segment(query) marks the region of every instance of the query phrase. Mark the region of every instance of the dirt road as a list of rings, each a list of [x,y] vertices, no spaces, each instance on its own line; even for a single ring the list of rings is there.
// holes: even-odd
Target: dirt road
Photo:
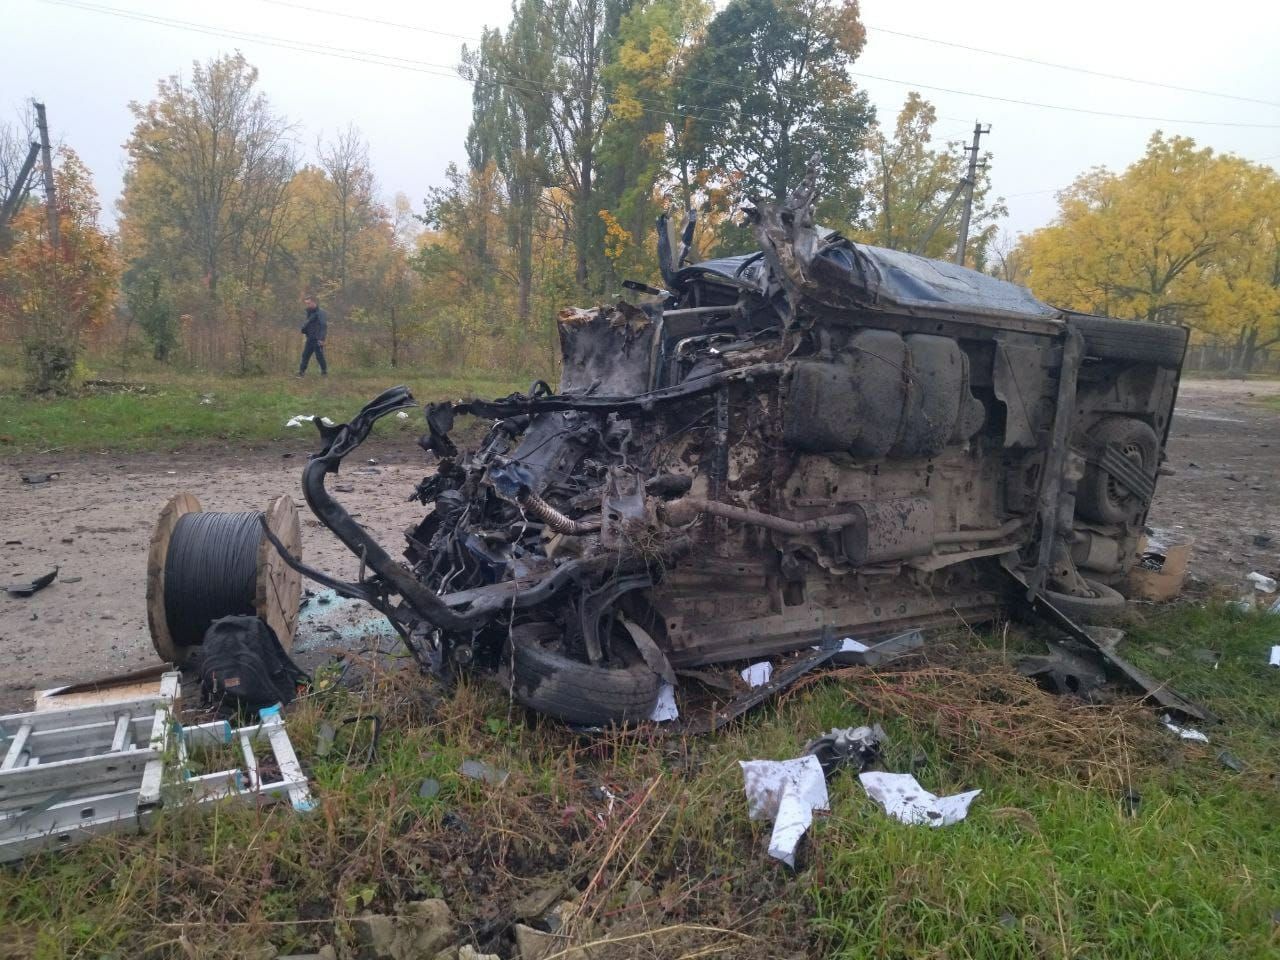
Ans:
[[[0,480],[0,582],[26,581],[59,566],[59,581],[30,599],[0,598],[0,646],[5,668],[0,675],[0,711],[18,709],[34,688],[139,668],[155,661],[146,623],[144,592],[147,547],[158,510],[175,492],[193,492],[207,510],[234,511],[264,508],[271,497],[284,493],[299,497],[300,472],[312,437],[307,434],[265,451],[118,457],[113,455],[28,457],[4,463]],[[1150,523],[1195,536],[1192,573],[1202,579],[1238,582],[1251,570],[1280,573],[1280,413],[1258,404],[1260,398],[1280,392],[1280,382],[1192,381],[1183,383],[1169,451],[1174,474],[1161,480]],[[421,513],[406,497],[423,473],[423,457],[409,446],[369,446],[360,452],[379,461],[374,467],[358,460],[343,471],[342,480],[356,488],[339,496],[389,548],[402,543],[401,531]],[[314,520],[304,513],[303,554],[312,564],[351,579],[356,575],[356,560]],[[57,479],[39,486],[23,484],[20,474],[34,471],[60,473]],[[1275,537],[1274,545],[1255,546],[1254,536]]]

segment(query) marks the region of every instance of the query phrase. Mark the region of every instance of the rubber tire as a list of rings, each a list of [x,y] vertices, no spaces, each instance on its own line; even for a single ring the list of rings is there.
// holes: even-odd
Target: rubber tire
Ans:
[[[1123,499],[1117,499],[1111,475],[1096,463],[1090,462],[1086,465],[1085,474],[1077,487],[1076,500],[1077,513],[1088,520],[1106,524],[1124,523],[1133,520],[1137,512],[1131,495]],[[1101,449],[1113,444],[1122,448],[1136,448],[1140,455],[1141,467],[1148,477],[1155,478],[1159,465],[1160,443],[1153,429],[1146,423],[1131,417],[1111,416],[1098,421],[1089,432],[1091,442]]]
[[[1079,315],[1071,315],[1066,322],[1083,335],[1086,357],[1103,360],[1113,360],[1145,363],[1172,369],[1180,369],[1185,354],[1189,333],[1187,329],[1180,326]]]
[[[1085,583],[1095,592],[1095,597],[1082,597],[1044,590],[1044,597],[1063,614],[1079,625],[1102,625],[1112,622],[1123,613],[1126,607],[1126,598],[1110,586],[1091,580],[1085,579]]]
[[[512,691],[517,701],[533,710],[571,724],[595,726],[632,724],[649,719],[657,701],[661,680],[644,662],[626,666],[595,666],[565,656],[536,644],[517,642],[514,648],[513,666],[514,680]]]

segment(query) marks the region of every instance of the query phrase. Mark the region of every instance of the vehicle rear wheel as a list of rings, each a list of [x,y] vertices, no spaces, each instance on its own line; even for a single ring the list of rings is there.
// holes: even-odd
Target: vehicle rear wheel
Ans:
[[[1085,597],[1066,594],[1048,590],[1043,591],[1045,598],[1064,615],[1079,624],[1086,625],[1102,625],[1113,621],[1125,610],[1126,600],[1124,596],[1109,586],[1092,580],[1083,580],[1094,596]]]
[[[534,640],[515,635],[512,669],[514,673],[513,694],[517,701],[538,712],[571,724],[594,725],[628,724],[649,719],[657,700],[661,679],[643,662],[613,666],[588,664],[542,646]]]
[[[1098,463],[1091,460],[1086,467],[1085,474],[1077,490],[1076,505],[1081,516],[1099,523],[1122,523],[1132,520],[1145,504],[1138,502],[1137,496]],[[1158,466],[1160,445],[1154,430],[1144,422],[1130,417],[1116,416],[1102,419],[1091,432],[1091,438],[1099,451],[1114,445],[1123,456],[1137,465],[1145,477],[1154,479]]]
[[[1104,360],[1116,360],[1146,363],[1177,370],[1183,362],[1188,336],[1187,330],[1180,326],[1088,316],[1070,316],[1067,322],[1083,335],[1086,357]]]

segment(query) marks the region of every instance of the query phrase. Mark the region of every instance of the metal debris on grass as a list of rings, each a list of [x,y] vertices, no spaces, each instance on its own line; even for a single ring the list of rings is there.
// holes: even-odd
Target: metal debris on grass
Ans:
[[[655,722],[665,722],[678,719],[679,713],[674,695],[675,689],[673,685],[664,681],[660,687],[658,697],[649,719]]]
[[[1209,743],[1209,738],[1202,732],[1193,728],[1187,727],[1182,727],[1173,723],[1170,716],[1167,714],[1162,717],[1162,724],[1172,732],[1178,735],[1181,739],[1204,743]]]
[[[827,788],[822,766],[816,756],[805,756],[796,759],[781,761],[757,760],[739,762],[743,770],[749,818],[753,821],[771,819],[775,823],[768,847],[768,854],[794,868],[796,849],[801,838],[811,824],[814,810],[829,811]]]
[[[859,778],[868,795],[879,803],[890,817],[909,825],[924,824],[934,827],[947,826],[965,819],[972,800],[980,794],[982,790],[974,790],[947,797],[939,797],[922,788],[912,775],[874,771],[861,773]]]
[[[844,766],[856,764],[857,771],[861,772],[880,758],[887,735],[879,724],[851,728],[836,728],[810,741],[804,748],[805,754],[816,756],[822,767],[825,776],[829,777]]]

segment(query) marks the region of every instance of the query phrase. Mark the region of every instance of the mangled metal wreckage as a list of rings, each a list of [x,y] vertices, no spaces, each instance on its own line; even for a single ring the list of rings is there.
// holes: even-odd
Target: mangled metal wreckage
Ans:
[[[1186,339],[1186,330],[1068,313],[1042,304],[1023,288],[951,264],[854,243],[813,226],[810,184],[784,204],[763,205],[752,214],[759,253],[689,265],[662,244],[663,290],[650,290],[643,302],[561,313],[562,375],[558,390],[538,381],[526,395],[428,406],[422,446],[440,458],[413,494],[430,510],[407,535],[406,565],[394,559],[330,497],[323,484],[381,417],[414,402],[405,388],[389,389],[343,426],[322,429],[326,445],[305,470],[305,497],[316,514],[372,571],[356,585],[305,572],[384,611],[418,657],[437,671],[483,666],[503,673],[517,699],[546,714],[577,723],[624,722],[648,717],[663,678],[688,668],[809,648],[820,635],[871,637],[911,626],[981,621],[1030,598],[1070,621],[1088,621],[1124,605],[1114,588],[1134,561],[1168,431]],[[464,413],[493,421],[477,448],[460,454],[448,433]]]

